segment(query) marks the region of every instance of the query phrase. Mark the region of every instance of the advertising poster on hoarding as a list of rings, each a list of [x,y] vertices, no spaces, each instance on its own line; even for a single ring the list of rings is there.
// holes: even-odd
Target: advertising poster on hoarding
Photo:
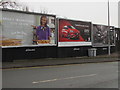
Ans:
[[[0,11],[0,46],[2,46],[2,11]]]
[[[115,27],[111,26],[110,27],[110,44],[111,46],[115,46]]]
[[[108,30],[109,32],[109,27],[104,25],[100,25],[94,24],[93,27],[93,36],[92,34],[93,38],[93,46],[99,46],[97,47],[108,46],[109,44],[109,38],[110,40],[110,45],[115,45],[115,31],[114,27],[110,27],[110,37],[107,35],[109,35]]]
[[[58,46],[86,46],[91,45],[91,23],[89,22],[78,21],[70,20],[63,19],[59,19],[59,42]]]
[[[0,45],[4,47],[19,46],[51,46],[56,45],[55,40],[55,16],[45,15],[28,14],[24,13],[12,12],[3,11],[2,14],[3,15],[2,18],[2,37],[1,35],[2,45]]]
[[[115,33],[116,31],[115,35],[117,43],[119,40],[120,42],[120,28],[115,28]]]

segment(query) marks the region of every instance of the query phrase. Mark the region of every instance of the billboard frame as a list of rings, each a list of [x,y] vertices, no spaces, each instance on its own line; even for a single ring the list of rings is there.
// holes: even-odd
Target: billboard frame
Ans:
[[[41,47],[46,46],[44,47],[49,46],[57,46],[57,39],[56,38],[57,34],[56,21],[56,15],[52,14],[46,14],[34,12],[29,12],[17,10],[7,9],[2,9],[4,8],[0,9],[1,12],[5,11],[6,12],[10,12],[15,13],[13,12],[18,13],[22,14],[21,13],[23,14],[34,15],[44,15],[50,17],[50,16],[55,18],[55,44],[47,44],[33,45],[28,45],[14,46],[0,46],[3,48],[11,48],[24,47]]]
[[[77,20],[73,19],[63,18],[57,18],[57,23],[58,27],[57,25],[58,32],[57,30],[58,34],[58,47],[72,47],[83,46],[87,46],[85,47],[89,46],[92,46],[92,39],[91,35],[92,31],[92,22],[88,21]],[[59,46],[59,42],[60,44],[59,39],[59,21],[60,19],[73,21],[83,22],[90,23],[90,30],[91,28],[90,35],[91,41],[88,43],[91,43],[91,45],[77,45],[73,46],[75,45],[71,46]],[[71,43],[73,43],[72,41]]]
[[[116,45],[115,38],[115,27],[114,26],[110,26],[110,27],[114,27],[114,45],[108,45],[110,44],[104,45],[100,45],[98,46],[93,44],[94,42],[93,31],[93,27],[94,25],[107,26],[109,29],[109,26],[108,25],[98,24],[92,24],[92,31],[91,35],[92,43],[92,47],[97,48],[98,47],[102,47],[115,46]],[[109,38],[108,35],[107,38]]]

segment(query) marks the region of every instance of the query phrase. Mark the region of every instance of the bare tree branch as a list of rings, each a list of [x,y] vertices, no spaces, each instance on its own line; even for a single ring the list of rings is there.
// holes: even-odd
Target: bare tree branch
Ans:
[[[17,0],[12,1],[14,0],[1,0],[0,3],[0,7],[9,9],[13,9],[17,10],[15,9],[20,10],[29,11],[29,7],[27,6],[21,5],[21,4],[17,2]]]
[[[16,0],[1,0],[0,3],[0,7],[7,9],[12,9],[26,11],[28,12],[32,11],[36,11],[32,8],[30,11],[30,8],[26,5],[22,4],[22,1],[21,3]],[[37,12],[45,14],[48,14],[49,13],[48,9],[44,7],[40,7],[38,11]]]

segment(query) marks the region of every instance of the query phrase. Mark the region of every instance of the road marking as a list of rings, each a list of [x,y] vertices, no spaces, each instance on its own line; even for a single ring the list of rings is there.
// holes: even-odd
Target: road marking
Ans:
[[[56,79],[44,80],[40,81],[36,81],[32,82],[33,84],[42,83],[51,82],[61,80],[65,80],[78,78],[87,77],[91,77],[96,75],[98,74],[91,74],[89,75],[76,76],[72,77],[61,78],[57,79],[56,77]]]
[[[42,81],[32,82],[34,84],[38,83],[42,83],[54,81],[59,80],[57,79],[54,79],[50,80],[46,80]]]

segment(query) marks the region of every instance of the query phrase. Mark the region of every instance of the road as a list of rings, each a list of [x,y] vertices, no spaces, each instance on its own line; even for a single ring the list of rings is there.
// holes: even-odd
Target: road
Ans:
[[[58,66],[54,66],[36,67],[25,68],[13,69],[9,69],[3,70],[3,88],[118,88],[118,62],[109,62],[105,63],[98,63],[80,64],[62,65]]]

